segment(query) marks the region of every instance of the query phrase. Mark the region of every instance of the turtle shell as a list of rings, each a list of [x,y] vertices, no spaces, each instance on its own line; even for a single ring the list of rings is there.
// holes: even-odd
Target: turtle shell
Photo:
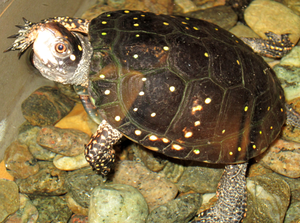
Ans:
[[[284,94],[279,82],[271,68],[243,42],[232,34],[218,26],[205,21],[185,17],[161,15],[146,12],[126,11],[106,12],[91,21],[89,29],[90,40],[94,50],[94,54],[91,63],[89,91],[92,100],[98,109],[99,114],[115,128],[134,141],[150,149],[175,158],[213,163],[239,163],[244,162],[262,153],[267,147],[278,135],[285,120]]]

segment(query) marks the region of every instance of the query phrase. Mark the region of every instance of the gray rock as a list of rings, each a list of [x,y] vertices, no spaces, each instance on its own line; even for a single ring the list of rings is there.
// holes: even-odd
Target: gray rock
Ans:
[[[273,173],[260,176],[251,177],[247,179],[247,191],[248,195],[247,210],[247,215],[243,222],[244,223],[263,222],[274,223],[283,222],[286,212],[290,202],[290,189],[288,184],[280,177],[277,174]]]
[[[41,128],[36,126],[25,131],[20,134],[19,133],[18,139],[19,141],[27,146],[30,152],[36,159],[43,160],[50,160],[54,158],[56,154],[48,150],[43,148],[42,146],[38,145],[37,140],[37,135]]]
[[[68,189],[74,200],[80,205],[85,208],[88,208],[89,206],[90,199],[93,189],[104,184],[104,178],[100,175],[99,175],[89,167],[87,168],[82,169],[72,172],[69,173],[66,180]]]
[[[0,222],[2,222],[8,215],[12,214],[18,210],[20,205],[20,200],[18,191],[18,187],[15,182],[3,179],[0,179]]]
[[[90,205],[88,218],[90,223],[114,223],[118,222],[127,223],[144,223],[148,213],[148,209],[147,204],[145,200],[138,190],[131,186],[128,185],[112,184],[111,185],[101,186],[95,188],[92,194]]]
[[[65,186],[65,181],[67,174],[66,172],[59,170],[50,162],[42,161],[44,162],[39,162],[40,165],[40,169],[38,173],[29,177],[25,179],[16,179],[16,182],[18,185],[21,193],[31,194],[48,195],[46,196],[53,195],[61,195],[66,193],[67,191],[66,184]]]
[[[38,216],[39,216],[37,208],[33,205],[31,201],[26,195],[20,194],[20,207],[18,211],[8,217],[5,221],[5,223],[33,223],[37,222]]]
[[[300,202],[295,202],[297,203],[292,203],[289,208],[286,214],[284,221],[284,223],[299,223],[300,221]]]
[[[200,166],[190,166],[185,169],[185,170],[183,174],[180,179],[176,185],[177,185],[180,192],[186,192],[193,191],[199,193],[211,193],[216,191],[217,187],[217,186],[224,171],[224,169],[219,169],[211,168]]]
[[[37,207],[39,214],[38,221],[36,222],[40,223],[51,222],[68,222],[68,221],[72,214],[71,210],[68,207],[66,203],[63,199],[63,198],[56,196],[48,196],[44,197],[40,196],[39,197],[35,197],[32,201],[33,205]]]
[[[138,189],[143,196],[146,200],[150,211],[159,206],[168,202],[172,200],[177,196],[178,190],[176,186],[170,181],[160,176],[156,173],[149,170],[141,163],[126,160],[126,161],[121,162],[116,171],[114,175],[113,182],[119,184],[124,184],[132,186]]]
[[[155,209],[151,212],[147,218],[146,222],[149,223],[172,223],[174,222],[183,223],[187,222],[195,216],[197,211],[200,207],[202,202],[202,196],[199,194],[195,193],[191,193],[191,194],[184,195],[159,207]]]

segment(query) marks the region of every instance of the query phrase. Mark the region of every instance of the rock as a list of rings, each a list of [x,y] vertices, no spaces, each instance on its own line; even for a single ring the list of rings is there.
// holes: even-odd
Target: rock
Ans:
[[[150,170],[156,172],[158,172],[164,168],[168,161],[161,158],[161,155],[156,153],[138,144],[134,143],[131,146],[132,149],[134,153],[135,159],[138,162],[142,161],[145,166]],[[157,157],[154,157],[154,155],[157,155]]]
[[[71,112],[58,122],[55,126],[55,127],[63,129],[73,129],[81,131],[85,133],[90,136],[95,132],[96,132],[98,125],[90,119],[88,115],[84,109],[83,105],[78,103],[74,107]]]
[[[8,180],[2,179],[0,179],[0,222],[2,222],[8,215],[12,214],[18,210],[19,209],[20,201],[18,190],[18,186],[13,182]]]
[[[68,223],[88,223],[88,217],[86,216],[75,214],[74,213]]]
[[[286,141],[279,139],[273,143],[263,156],[262,160],[263,164],[271,169],[277,173],[278,173],[291,178],[299,178],[300,176],[300,144],[298,143]]]
[[[202,202],[202,196],[199,194],[195,193],[191,193],[191,194],[184,195],[157,208],[152,211],[147,218],[146,222],[148,223],[159,222],[187,222],[194,217],[197,211],[200,207]]]
[[[192,191],[199,193],[211,193],[216,191],[217,187],[217,186],[224,171],[224,169],[220,169],[210,168],[202,166],[188,166],[185,170],[183,174],[177,184],[179,191],[183,192],[187,192]]]
[[[299,223],[300,221],[300,214],[299,216],[300,210],[300,202],[296,202],[298,203],[292,203],[289,208],[286,214],[284,221],[284,223]]]
[[[104,184],[104,178],[100,175],[99,175],[89,167],[87,168],[82,169],[72,172],[68,173],[67,179],[66,181],[68,189],[68,190],[75,201],[80,205],[85,208],[88,208],[89,206],[90,199],[93,189]]]
[[[285,96],[287,101],[289,101],[300,97],[300,67],[299,63],[300,47],[296,45],[289,54],[282,58],[280,64],[274,66],[273,69],[281,82],[281,86],[282,86],[285,92]]]
[[[248,172],[247,177],[251,177],[264,175],[266,174],[273,173],[273,171],[263,165],[262,162],[257,162],[259,163],[254,163],[248,166]],[[256,158],[259,159],[259,158],[260,157]]]
[[[37,207],[39,214],[38,222],[44,223],[45,222],[67,222],[71,216],[72,214],[71,210],[68,207],[66,203],[63,199],[63,198],[56,196],[48,196],[44,197],[40,196],[35,198],[32,201],[33,205]]]
[[[14,177],[8,173],[6,169],[4,160],[0,162],[0,179],[4,179],[12,181],[14,181]]]
[[[6,219],[5,223],[33,223],[37,222],[38,216],[39,216],[37,208],[33,205],[31,201],[26,195],[20,194],[20,207],[18,211],[11,215]]]
[[[296,178],[296,179],[286,177],[282,177],[288,184],[290,188],[291,196],[291,203],[293,203],[300,202],[300,178]]]
[[[168,162],[164,169],[158,174],[161,176],[169,180],[174,183],[177,183],[180,179],[184,172],[186,168],[186,166],[172,162]]]
[[[56,155],[56,156],[53,161],[53,165],[54,164],[56,168],[67,171],[76,170],[81,168],[90,166],[88,162],[86,161],[84,153],[74,157],[69,157],[60,155]]]
[[[256,32],[261,38],[266,38],[265,33],[271,31],[274,33],[279,34],[290,33],[290,38],[293,43],[297,42],[300,36],[300,26],[299,28],[300,21],[300,17],[294,14],[292,10],[279,3],[274,1],[264,0],[255,0],[249,5],[245,11],[244,17],[246,22],[250,28]]]
[[[16,182],[18,185],[21,193],[31,194],[46,195],[48,196],[53,195],[61,195],[66,193],[67,189],[65,183],[66,178],[67,174],[66,172],[59,170],[50,162],[42,161],[44,162],[39,162],[40,166],[40,169],[38,173],[25,179],[17,179]]]
[[[80,205],[75,201],[70,193],[67,193],[65,196],[65,201],[66,201],[69,208],[72,212],[77,214],[87,216],[88,214],[88,208],[85,208]]]
[[[50,160],[54,158],[56,154],[48,150],[43,148],[42,146],[38,145],[37,140],[37,135],[40,130],[40,127],[34,127],[27,130],[20,134],[19,133],[18,139],[19,141],[27,146],[30,152],[36,159],[43,160]]]
[[[118,222],[127,223],[144,223],[146,218],[148,214],[148,209],[147,204],[145,200],[138,190],[131,186],[127,185],[113,184],[101,186],[95,188],[92,194],[90,205],[88,218],[90,223],[101,223],[99,222],[112,223]]]
[[[24,179],[35,174],[39,171],[39,165],[36,160],[29,151],[27,146],[18,142],[19,141],[14,141],[6,150],[4,155],[4,159],[6,166],[6,168],[10,174],[16,178]]]
[[[241,23],[239,23],[233,27],[228,31],[232,33],[235,35],[240,38],[241,37],[258,38],[260,38],[254,31],[247,26]]]
[[[66,96],[60,93],[58,89],[53,87],[47,86],[43,86],[31,94],[22,104],[22,111],[23,115],[27,121],[31,124],[35,126],[45,126],[54,124],[66,115],[67,115],[74,105],[74,101],[71,100]]]
[[[171,182],[161,177],[156,173],[149,171],[142,163],[138,163],[133,161],[122,161],[118,167],[114,175],[113,182],[119,184],[124,184],[132,186],[138,189],[143,196],[147,202],[150,211],[161,205],[162,205],[174,199],[177,195],[178,191],[175,185]]]
[[[81,101],[78,94],[75,91],[73,85],[67,84],[62,84],[58,82],[55,82],[55,86],[59,89],[60,93],[65,95],[66,96],[70,99],[77,103],[80,103]]]
[[[228,30],[234,26],[237,22],[237,16],[230,6],[216,6],[218,7],[209,8],[205,10],[200,10],[188,13],[187,12],[184,16],[205,20],[209,22],[213,23],[227,30]]]
[[[262,222],[272,222],[276,223],[279,222],[283,222],[287,208],[288,208],[290,200],[290,190],[288,184],[280,177],[277,174],[273,173],[261,176],[251,177],[247,179],[247,192],[248,196],[247,207],[247,215],[243,222],[243,223]]]
[[[50,126],[46,127],[42,127],[37,136],[37,143],[47,149],[55,153],[57,153],[66,156],[76,156],[80,154],[84,153],[85,144],[89,143],[90,136],[85,133],[78,130],[68,129],[62,129]]]

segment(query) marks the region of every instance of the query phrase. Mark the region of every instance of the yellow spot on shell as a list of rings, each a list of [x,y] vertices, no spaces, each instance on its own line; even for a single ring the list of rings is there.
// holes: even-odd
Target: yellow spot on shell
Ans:
[[[205,52],[204,55],[206,57],[208,57],[209,56],[207,52]]]
[[[157,136],[153,135],[152,134],[149,138],[150,141],[156,141],[158,139]]]
[[[200,150],[198,149],[194,149],[193,151],[196,155],[200,154]]]
[[[137,23],[135,23],[134,26],[137,27],[140,25]]]
[[[256,145],[253,145],[252,148],[255,149],[256,149]]]
[[[129,10],[125,10],[124,13],[130,13],[130,11]]]
[[[166,52],[167,50],[168,52],[169,48],[168,46],[164,46],[163,48]]]
[[[173,92],[175,91],[175,87],[174,86],[170,86],[169,89],[172,93]]]
[[[140,131],[142,130],[135,130],[135,135],[139,136],[139,134],[140,136],[142,132]]]
[[[245,112],[248,111],[248,106],[245,106],[244,109]]]
[[[115,121],[120,121],[121,119],[121,117],[120,116],[116,116],[115,119]]]
[[[233,155],[233,152],[229,152],[229,155]]]
[[[238,151],[241,151],[242,150],[241,147],[238,147]]]
[[[179,145],[175,144],[173,144],[172,146],[172,150],[173,149],[178,151],[183,149],[184,148]]]
[[[102,21],[102,24],[107,24],[107,21]]]
[[[202,123],[200,121],[196,121],[194,124],[194,126],[198,126]]]
[[[155,117],[156,115],[156,113],[151,113],[151,117]]]
[[[189,131],[187,132],[186,132],[184,136],[185,138],[189,138],[192,137],[193,133]]]
[[[206,104],[209,104],[211,102],[211,98],[206,98],[205,101]]]
[[[170,140],[166,138],[162,138],[162,141],[165,143],[169,143],[170,141]]]
[[[165,22],[162,23],[165,25],[169,25],[169,23]]]

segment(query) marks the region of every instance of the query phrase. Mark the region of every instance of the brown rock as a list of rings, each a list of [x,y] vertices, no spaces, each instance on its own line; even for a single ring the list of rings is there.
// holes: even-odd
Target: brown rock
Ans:
[[[268,150],[264,155],[262,159],[263,164],[265,165],[274,171],[285,176],[292,178],[296,178],[300,177],[300,144],[298,143],[285,141],[281,139],[278,139],[272,144]]]
[[[166,179],[161,177],[156,173],[149,171],[142,163],[138,163],[133,161],[123,161],[118,167],[117,171],[116,171],[112,182],[116,183],[130,185],[138,189],[145,199],[148,205],[150,211],[167,202],[173,200],[176,196],[178,192],[177,187],[173,183]]]
[[[31,94],[22,104],[22,111],[23,115],[28,122],[33,125],[37,126],[41,126],[52,125],[54,124],[66,115],[67,115],[74,105],[74,101],[71,100],[66,96],[60,93],[60,91],[56,88],[48,86],[43,86]]]
[[[76,214],[81,215],[87,216],[88,214],[88,208],[85,208],[79,205],[72,197],[69,193],[65,195],[65,200],[67,203],[67,205],[72,212]]]
[[[35,174],[39,171],[39,165],[36,160],[29,151],[27,146],[23,144],[21,144],[17,141],[15,141],[7,148],[4,155],[4,159],[6,166],[6,168],[11,175],[17,178],[25,179],[26,178]]]
[[[37,143],[47,149],[55,153],[57,153],[66,156],[76,156],[81,154],[84,152],[85,144],[87,144],[90,138],[90,136],[85,133],[78,130],[68,129],[62,129],[50,126],[46,127],[43,127],[39,132],[37,138]]]

